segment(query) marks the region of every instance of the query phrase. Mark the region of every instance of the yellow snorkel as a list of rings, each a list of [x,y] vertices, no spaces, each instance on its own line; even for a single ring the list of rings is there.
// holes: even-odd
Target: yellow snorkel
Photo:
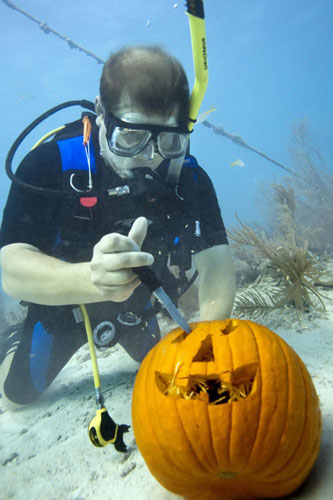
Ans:
[[[208,82],[207,44],[206,43],[205,22],[204,15],[203,0],[187,0],[186,5],[189,18],[192,50],[195,74],[195,80],[190,99],[188,125],[188,131],[192,132],[203,98],[205,94]],[[167,177],[168,182],[178,185],[178,182],[182,168],[185,155],[178,158],[170,159]]]
[[[192,132],[208,83],[208,73],[207,50],[205,24],[203,0],[187,0],[187,13],[189,17],[189,21],[191,37],[192,50],[195,73],[195,80],[190,99],[190,104],[188,130]]]

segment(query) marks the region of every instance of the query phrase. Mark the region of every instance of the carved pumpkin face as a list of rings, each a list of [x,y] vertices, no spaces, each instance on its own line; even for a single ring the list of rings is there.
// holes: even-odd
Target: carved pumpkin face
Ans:
[[[231,499],[266,498],[286,495],[296,489],[304,480],[311,469],[319,451],[321,424],[318,398],[310,377],[303,363],[290,346],[267,328],[249,321],[234,319],[193,324],[190,335],[177,328],[167,335],[148,353],[141,366],[134,387],[132,406],[133,428],[138,446],[152,474],[168,489],[189,499],[211,500],[215,498]]]

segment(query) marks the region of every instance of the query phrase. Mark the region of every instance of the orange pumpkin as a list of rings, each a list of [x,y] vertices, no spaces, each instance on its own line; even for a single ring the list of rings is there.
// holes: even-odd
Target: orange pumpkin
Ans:
[[[165,488],[188,499],[212,500],[216,499],[231,500],[271,498],[287,495],[299,487],[309,473],[319,452],[321,432],[321,421],[318,398],[309,374],[302,361],[292,348],[277,335],[265,327],[250,321],[230,319],[222,321],[192,323],[192,333],[187,334],[179,328],[169,333],[146,356],[137,375],[132,399],[132,417],[134,434],[139,448],[151,472]]]

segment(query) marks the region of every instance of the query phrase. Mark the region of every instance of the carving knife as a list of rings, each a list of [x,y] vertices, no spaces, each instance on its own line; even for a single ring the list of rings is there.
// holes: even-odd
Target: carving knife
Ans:
[[[183,316],[173,303],[163,288],[160,282],[153,271],[147,266],[143,266],[138,268],[134,268],[133,270],[139,277],[142,282],[148,289],[162,304],[167,310],[170,315],[174,320],[185,332],[189,333],[192,331],[190,326],[187,322]]]

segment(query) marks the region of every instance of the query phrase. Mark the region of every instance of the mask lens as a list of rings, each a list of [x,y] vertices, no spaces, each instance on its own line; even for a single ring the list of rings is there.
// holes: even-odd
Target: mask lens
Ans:
[[[188,136],[187,134],[168,132],[161,132],[158,136],[158,148],[161,155],[165,158],[174,158],[180,156],[186,152],[188,141]]]
[[[138,130],[119,127],[115,127],[109,140],[109,144],[111,151],[118,155],[127,156],[132,156],[138,153],[145,147],[149,140],[151,136],[151,132],[144,130]]]

